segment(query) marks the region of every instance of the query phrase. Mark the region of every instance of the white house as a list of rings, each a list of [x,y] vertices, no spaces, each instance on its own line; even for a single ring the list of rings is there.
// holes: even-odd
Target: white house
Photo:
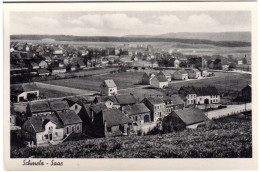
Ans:
[[[157,88],[161,88],[168,87],[168,81],[166,77],[162,75],[157,75],[151,79],[151,86]]]
[[[197,69],[187,69],[185,70],[189,73],[188,74],[189,79],[197,79],[201,77],[201,72]]]
[[[117,87],[114,81],[112,80],[106,80],[102,82],[100,86],[101,94],[102,95],[110,96],[112,95],[116,95],[117,93]]]
[[[11,97],[12,101],[16,102],[25,101],[29,99],[33,98],[37,99],[39,96],[39,90],[35,83],[24,83],[26,84],[16,85],[11,86]]]

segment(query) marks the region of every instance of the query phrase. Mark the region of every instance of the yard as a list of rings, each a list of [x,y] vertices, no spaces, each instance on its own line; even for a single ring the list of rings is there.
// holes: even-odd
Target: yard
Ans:
[[[27,158],[32,156],[36,158],[248,158],[252,157],[252,136],[251,119],[244,116],[230,116],[216,120],[209,126],[202,126],[196,129],[186,129],[182,131],[166,134],[162,134],[142,136],[119,137],[111,138],[87,139],[76,141],[69,141],[55,146],[32,148],[25,148],[11,147],[11,158]]]
[[[100,85],[104,80],[109,79],[113,79],[115,82],[118,88],[118,89],[122,89],[129,88],[137,87],[143,75],[143,72],[125,72],[121,73],[117,73],[109,74],[94,76],[83,77],[70,79],[66,79],[47,81],[43,83],[46,83],[56,85],[64,86],[69,87],[86,90],[99,91],[100,89]]]

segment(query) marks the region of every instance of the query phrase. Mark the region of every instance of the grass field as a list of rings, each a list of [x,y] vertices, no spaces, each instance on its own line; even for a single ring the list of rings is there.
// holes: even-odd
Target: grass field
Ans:
[[[118,73],[110,74],[95,76],[84,77],[78,78],[69,79],[55,80],[43,82],[46,83],[63,86],[75,88],[89,90],[95,91],[99,91],[100,89],[100,85],[104,80],[109,79],[113,79],[115,82],[118,88],[118,89],[122,89],[136,87],[139,82],[140,81],[143,74],[142,72],[126,72],[122,73]]]
[[[40,93],[40,97],[51,98],[56,98],[70,96],[76,95],[75,94],[62,91],[63,90],[59,91],[50,89],[39,87],[38,86]]]
[[[209,126],[205,126],[194,129],[185,129],[184,131],[165,134],[152,135],[109,138],[91,139],[87,139],[76,141],[69,141],[55,146],[32,148],[25,148],[11,147],[11,158],[27,158],[33,156],[36,158],[239,158],[248,158],[252,157],[252,131],[250,118],[234,116],[231,116],[213,121],[215,122]]]

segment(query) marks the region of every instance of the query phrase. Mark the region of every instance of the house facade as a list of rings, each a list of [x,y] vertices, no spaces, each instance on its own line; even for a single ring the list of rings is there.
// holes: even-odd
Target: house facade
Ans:
[[[101,95],[111,96],[112,95],[116,95],[117,93],[117,87],[114,81],[112,80],[106,80],[102,82],[100,86],[100,89]]]
[[[133,122],[140,125],[140,124],[147,123],[151,122],[151,113],[149,109],[142,103],[141,103],[139,104],[138,104],[130,106],[126,106],[123,111]]]
[[[176,94],[177,95],[165,96],[162,98],[165,104],[165,110],[166,108],[165,112],[166,114],[170,114],[171,112],[175,110],[182,109],[184,108],[185,104],[184,100],[178,95]]]
[[[157,75],[151,79],[151,86],[155,88],[161,88],[168,87],[168,81],[166,77],[162,75]]]
[[[149,98],[145,98],[142,100],[142,104],[143,102],[151,112],[151,121],[156,121],[160,120],[166,115],[166,111],[165,102],[159,97],[147,97]]]
[[[197,69],[186,69],[186,70],[188,74],[188,78],[191,79],[197,79],[201,77],[201,72]]]

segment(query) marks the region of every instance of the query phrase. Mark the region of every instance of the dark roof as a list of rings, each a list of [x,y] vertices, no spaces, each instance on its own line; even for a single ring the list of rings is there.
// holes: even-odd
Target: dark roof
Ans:
[[[137,103],[137,99],[132,95],[117,95],[115,96],[118,103],[118,104],[123,105],[133,104]]]
[[[92,105],[91,104],[90,109],[96,113],[97,114],[103,110],[108,108],[107,107],[104,103],[99,103],[97,104]]]
[[[175,104],[184,104],[185,103],[184,100],[179,96],[181,95],[175,94],[174,94],[170,96],[165,96],[163,97],[163,101],[166,101],[164,102],[168,101],[172,101],[174,105]]]
[[[146,97],[148,98],[144,98],[152,104],[161,104],[165,102],[159,97]]]
[[[142,103],[140,104],[138,104],[130,106],[126,106],[124,109],[124,114],[125,112],[128,116],[129,115],[139,114],[149,112],[151,111]]]
[[[36,132],[36,133],[43,132],[45,129],[45,125],[50,121],[56,124],[56,128],[63,128],[63,125],[62,124],[55,114],[53,114],[49,115],[40,117],[29,117],[28,119],[28,123],[29,121],[32,125]]]
[[[69,106],[67,102],[65,101],[57,100],[55,101],[51,101],[49,102],[50,106],[53,111],[57,111],[68,110],[69,108]]]
[[[45,68],[40,68],[42,69],[38,69],[38,73],[41,74],[45,73],[49,73],[49,71]]]
[[[182,93],[186,95],[191,94],[196,94],[195,89],[194,91],[194,87],[187,86],[189,87],[182,87],[179,89],[179,93],[181,90]]]
[[[112,101],[114,104],[118,104],[118,102],[115,96],[101,96],[94,98],[99,102],[106,102],[108,100]]]
[[[159,74],[158,73],[155,77],[157,78],[159,82],[168,82],[167,78],[163,75]]]
[[[40,112],[44,112],[51,111],[51,109],[48,102],[46,101],[39,101],[37,102],[31,102],[28,104],[29,108],[32,113]]]
[[[56,112],[56,113],[61,121],[63,125],[68,125],[77,123],[81,123],[82,121],[78,115],[73,111],[71,110],[67,110],[69,111],[62,112],[58,111],[60,112]]]
[[[174,113],[187,125],[195,124],[201,122],[208,120],[208,119],[203,111],[199,109],[195,108],[187,108],[189,109],[177,110],[171,113]]]
[[[11,92],[12,94],[19,93],[17,94],[24,92],[35,91],[39,91],[39,90],[36,84],[34,83],[25,83],[23,84],[19,84],[11,85]]]
[[[102,110],[102,115],[104,123],[106,120],[107,126],[108,127],[109,127],[117,125],[121,125],[129,123],[132,123],[132,120],[129,118],[119,110],[115,108],[111,108],[113,109],[106,109]]]
[[[208,87],[194,87],[195,91],[198,96],[202,96],[213,95],[219,95],[219,93],[217,89],[215,88],[217,87],[210,86]]]
[[[188,74],[187,71],[183,70],[179,70],[175,72],[180,72],[182,74]]]

